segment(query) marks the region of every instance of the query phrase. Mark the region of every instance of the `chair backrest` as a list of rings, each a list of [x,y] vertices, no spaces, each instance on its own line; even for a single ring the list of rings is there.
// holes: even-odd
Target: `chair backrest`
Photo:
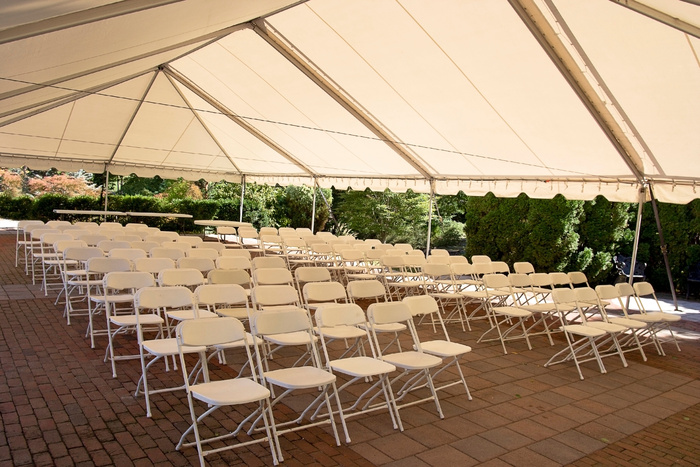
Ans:
[[[376,326],[397,323],[405,324],[411,335],[413,342],[414,349],[419,352],[423,351],[419,340],[417,334],[413,320],[413,316],[409,307],[405,302],[384,302],[382,303],[375,303],[368,306],[367,313],[367,317],[372,333],[375,348],[380,355],[382,353],[382,349],[379,343],[376,330]]]
[[[262,237],[264,235],[270,235],[277,236],[278,234],[278,229],[274,227],[270,227],[269,226],[265,227],[261,227],[259,231],[259,235]]]
[[[168,248],[173,248],[181,250],[186,254],[188,251],[192,249],[192,245],[191,244],[186,242],[182,242],[178,240],[178,241],[171,242],[165,241],[167,242],[163,242],[162,246],[164,246]]]
[[[295,282],[291,272],[285,268],[264,268],[262,269],[254,269],[252,278],[255,285],[278,285],[287,284],[291,285]]]
[[[445,340],[449,342],[450,338],[443,320],[438,303],[434,297],[427,295],[418,295],[406,297],[401,301],[407,305],[413,317],[420,319],[421,317],[430,316],[433,320],[437,320],[440,324]]]
[[[205,273],[216,268],[215,262],[211,258],[195,257],[185,257],[181,258],[176,261],[177,268],[186,269],[190,268],[199,270],[200,272]]]
[[[156,285],[153,275],[147,272],[129,271],[114,271],[106,274],[103,278],[103,282],[105,293],[110,289],[120,290],[133,289],[134,291],[144,287],[152,287]]]
[[[250,276],[248,272],[241,269],[213,269],[207,275],[207,279],[210,284],[237,284],[242,286],[247,289],[251,288],[252,285]]]
[[[507,263],[503,261],[495,261],[491,262],[491,272],[494,273],[510,274],[510,269]]]
[[[309,267],[303,266],[295,269],[295,276],[298,283],[321,282],[327,282],[331,281],[331,275],[329,270],[325,267]]]
[[[111,272],[122,271],[131,271],[131,263],[128,259],[122,258],[111,258],[102,256],[100,257],[92,257],[87,260],[87,270],[89,273],[104,274]]]
[[[268,307],[282,306],[286,305],[298,307],[301,306],[298,293],[294,287],[287,285],[259,285],[252,288],[251,295],[251,299],[255,308],[259,310]]]
[[[220,256],[223,251],[227,250],[226,245],[221,243],[208,241],[193,245],[197,249],[211,249],[216,250],[219,256]]]
[[[138,249],[145,251],[147,255],[150,254],[151,249],[158,247],[160,247],[160,244],[158,243],[146,241],[138,241],[136,242],[131,242],[131,248]]]
[[[615,286],[607,284],[602,285],[595,286],[595,290],[601,300],[609,300],[618,299],[619,295],[618,291]]]
[[[174,269],[164,269],[159,272],[158,277],[158,285],[165,287],[181,286],[190,287],[195,287],[204,284],[204,277],[201,271],[191,268],[176,268]]]
[[[583,286],[590,287],[586,276],[584,272],[578,271],[567,272],[571,286],[572,287]]]
[[[314,319],[319,327],[350,326],[360,325],[366,323],[366,318],[365,313],[359,305],[348,303],[340,304],[324,304],[317,309],[314,315]]]
[[[487,291],[490,290],[510,291],[511,289],[510,282],[507,276],[503,274],[485,274],[482,279]]]
[[[287,264],[283,258],[275,256],[260,256],[253,259],[251,263],[253,270],[257,269],[266,268],[286,268]]]
[[[143,250],[131,248],[114,248],[109,251],[109,257],[122,258],[128,259],[133,261],[140,258],[146,258],[147,256],[146,252]]]
[[[445,263],[428,263],[422,266],[423,273],[426,278],[434,280],[439,279],[446,280],[450,280],[452,276],[452,270],[449,264]]]
[[[638,297],[651,296],[655,298],[655,291],[652,285],[649,282],[643,281],[634,283],[633,287],[635,292]]]
[[[248,299],[245,289],[239,285],[233,284],[204,284],[199,286],[195,290],[195,298],[200,305],[214,306],[219,305],[247,305]]]
[[[489,263],[491,262],[491,258],[489,256],[485,255],[473,255],[471,258],[471,262],[472,264],[479,263]]]
[[[82,229],[78,227],[74,226],[73,227],[67,228],[63,231],[63,233],[71,235],[74,239],[77,239],[84,235],[87,235],[91,233],[91,231],[87,229]]]
[[[115,248],[125,249],[129,249],[131,247],[130,243],[125,241],[103,240],[98,243],[97,246],[107,253]]]
[[[198,236],[188,235],[182,235],[180,236],[179,236],[177,241],[179,242],[186,243],[190,244],[192,246],[196,246],[200,244],[204,243],[202,238]]]
[[[214,261],[220,257],[219,253],[216,249],[210,248],[194,248],[187,251],[186,252],[187,257],[194,258],[202,258],[209,259]]]
[[[525,274],[530,274],[535,272],[534,266],[529,262],[516,262],[513,264],[513,268],[516,273]]]
[[[296,310],[289,310],[277,311],[275,310],[253,313],[250,323],[252,333],[260,336],[289,333],[303,331],[309,331],[311,326],[307,313],[303,310],[300,309]]]
[[[615,287],[619,296],[624,298],[625,297],[630,297],[635,295],[635,291],[633,287],[633,286],[626,282],[616,283]]]
[[[338,301],[347,302],[347,296],[345,287],[340,282],[309,282],[303,286],[303,295],[307,304],[315,302],[323,302]]]
[[[220,256],[225,257],[234,257],[238,256],[247,258],[250,261],[252,257],[250,251],[246,249],[238,248],[225,248],[220,254]]]
[[[185,256],[185,254],[183,250],[175,248],[162,247],[155,247],[150,250],[150,256],[154,258],[169,258],[175,260]]]
[[[353,301],[360,299],[373,299],[377,301],[387,301],[386,290],[384,284],[378,280],[374,279],[364,280],[351,281],[347,284],[346,288],[349,298]]]
[[[157,258],[148,257],[144,258],[138,258],[134,260],[134,270],[137,271],[147,272],[153,274],[158,274],[162,270],[175,268],[175,263],[172,259],[168,258]]]
[[[450,264],[451,260],[450,261],[451,256],[433,255],[432,254],[428,256],[427,261],[429,264],[433,263],[446,264]]]
[[[510,273],[508,277],[512,287],[519,288],[528,288],[532,285],[532,281],[530,275],[525,273]]]
[[[552,280],[551,276],[547,273],[531,273],[532,287],[545,287],[550,288],[552,285]]]
[[[437,249],[431,249],[430,252],[430,256],[441,256],[445,257],[450,256],[448,250],[444,249],[440,249],[436,248]]]
[[[558,288],[553,290],[551,295],[554,303],[558,305],[575,303],[580,299],[577,294],[577,290],[562,288]]]
[[[103,258],[104,254],[102,250],[96,247],[91,247],[87,246],[85,247],[72,247],[66,248],[63,252],[63,256],[65,260],[86,261],[92,258]]]
[[[73,240],[60,240],[54,243],[53,247],[56,252],[62,254],[68,248],[80,248],[87,247],[87,244],[81,240]]]
[[[129,243],[137,241],[142,241],[142,237],[138,235],[122,234],[118,235],[115,235],[113,239],[115,241],[129,242]]]
[[[200,320],[186,320],[179,323],[176,329],[176,338],[179,346],[202,346],[209,347],[232,342],[243,341],[247,349],[248,343],[244,326],[238,319],[231,317],[226,317],[213,320],[204,319]],[[250,353],[247,358],[250,359]]]
[[[251,260],[243,256],[221,256],[216,259],[216,265],[218,269],[236,269],[251,270]]]
[[[157,243],[160,245],[166,242],[172,242],[174,241],[173,237],[165,235],[159,232],[160,233],[147,235],[142,239],[145,241]]]
[[[563,272],[550,272],[550,276],[552,280],[552,287],[564,287],[571,288],[571,283],[568,274]]]
[[[142,309],[175,308],[180,308],[191,307],[193,311],[193,317],[196,317],[196,303],[193,292],[183,286],[165,287],[150,286],[139,289],[136,293],[134,298],[134,302],[137,308]]]

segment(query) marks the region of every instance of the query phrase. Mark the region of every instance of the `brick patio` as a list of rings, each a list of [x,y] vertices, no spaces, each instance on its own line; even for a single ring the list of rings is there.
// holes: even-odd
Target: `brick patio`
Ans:
[[[533,338],[533,351],[521,343],[509,343],[509,354],[504,356],[498,343],[476,344],[485,323],[475,322],[473,332],[463,332],[456,326],[450,326],[451,338],[474,347],[464,362],[473,399],[469,401],[458,385],[440,393],[445,419],[439,419],[431,402],[401,410],[405,432],[394,431],[385,412],[353,418],[348,424],[353,443],[337,447],[328,428],[313,428],[282,437],[286,465],[400,465],[404,466],[499,465],[699,465],[700,457],[700,324],[686,315],[675,329],[683,352],[666,345],[666,358],[647,349],[648,361],[643,363],[638,353],[628,353],[629,368],[623,368],[619,359],[606,359],[607,374],[601,375],[591,362],[584,365],[585,381],[580,381],[573,363],[544,368],[543,364],[563,345],[560,339],[553,348],[542,338]],[[62,305],[54,305],[54,297],[46,297],[14,264],[14,230],[0,231],[0,417],[0,465],[196,465],[196,450],[174,451],[175,444],[190,422],[184,392],[153,395],[153,418],[146,418],[144,399],[132,396],[141,371],[138,360],[118,363],[118,378],[112,378],[109,365],[103,362],[105,339],[98,341],[97,349],[90,349],[83,317],[68,327],[62,316]],[[270,465],[272,459],[264,444],[209,456],[210,465]],[[154,371],[153,384],[163,384],[181,377],[179,372]],[[420,331],[427,339],[433,332],[425,325]],[[231,372],[231,368],[216,368],[217,372]]]

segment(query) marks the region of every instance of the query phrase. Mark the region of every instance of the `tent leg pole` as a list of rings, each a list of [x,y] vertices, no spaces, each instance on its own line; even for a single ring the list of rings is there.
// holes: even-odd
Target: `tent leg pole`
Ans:
[[[643,207],[645,198],[645,191],[643,187],[640,191],[638,206],[638,211],[635,230],[635,234],[633,246],[633,250],[630,269],[631,272],[628,281],[631,286],[634,280],[634,272],[636,265],[639,241],[640,237],[641,229],[641,224],[643,211]]]
[[[657,226],[658,233],[667,274],[669,281],[670,289],[672,294],[674,306],[674,310],[678,311],[678,304],[668,256],[668,247],[664,240],[660,218],[656,201],[651,186],[649,186],[649,191],[653,210]]]
[[[110,170],[106,169],[105,188],[104,192],[105,194],[104,205],[104,209],[105,213],[102,220],[106,222],[106,213],[108,209],[108,201],[109,181],[109,171]]]
[[[426,258],[429,256],[431,248],[432,223],[433,206],[435,195],[433,187],[431,186],[429,206],[428,230],[427,236],[426,253],[425,251]]]
[[[313,191],[312,213],[311,224],[311,231],[315,233],[315,220],[316,210],[317,194],[317,190],[316,183],[314,180]]]
[[[241,194],[240,198],[239,215],[239,222],[243,222],[243,208],[244,204],[245,188],[245,176],[243,176],[241,182]]]

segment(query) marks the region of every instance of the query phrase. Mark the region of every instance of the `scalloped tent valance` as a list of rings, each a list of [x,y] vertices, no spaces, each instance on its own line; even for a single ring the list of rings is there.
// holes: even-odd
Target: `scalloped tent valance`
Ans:
[[[346,187],[480,195],[490,191],[499,196],[551,197],[560,193],[572,199],[590,199],[600,194],[617,201],[638,201],[640,188],[650,185],[659,201],[685,203],[700,196],[700,8],[695,1],[667,0],[446,0],[438,3],[419,0],[292,1],[288,0],[75,0],[55,3],[42,0],[5,0],[0,9],[0,165],[58,169],[198,179]]]

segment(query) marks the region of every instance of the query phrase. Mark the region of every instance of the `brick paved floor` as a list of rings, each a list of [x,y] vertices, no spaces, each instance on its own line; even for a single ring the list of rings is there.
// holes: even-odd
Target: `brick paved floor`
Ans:
[[[352,443],[336,447],[328,427],[307,429],[282,437],[286,465],[400,465],[404,466],[481,465],[699,465],[700,458],[700,324],[685,317],[676,328],[683,352],[679,352],[667,345],[665,358],[649,351],[646,363],[635,353],[628,353],[629,367],[623,368],[619,360],[606,359],[607,374],[601,375],[591,363],[584,364],[585,381],[580,381],[573,365],[542,366],[563,345],[560,339],[553,348],[542,338],[533,338],[533,350],[518,342],[509,344],[509,354],[504,356],[498,343],[475,344],[485,325],[475,321],[472,333],[452,325],[450,329],[452,339],[474,347],[464,360],[473,400],[469,401],[458,385],[440,393],[445,418],[440,421],[431,402],[401,410],[405,432],[393,431],[386,412],[352,418],[349,427]],[[178,453],[173,447],[188,424],[188,412],[183,392],[153,395],[153,418],[146,418],[144,399],[132,396],[141,371],[138,360],[119,362],[115,379],[104,360],[104,338],[92,350],[85,338],[85,319],[78,318],[68,327],[53,297],[46,297],[14,265],[14,230],[0,236],[0,465],[190,465],[198,462],[193,448]],[[272,460],[265,446],[259,445],[207,457],[211,465],[270,465]],[[164,385],[178,380],[179,373],[154,370],[152,385]],[[232,413],[224,411],[215,418],[225,424]],[[426,325],[420,332],[427,340],[433,333]],[[234,374],[229,367],[218,367],[215,372]],[[127,341],[119,351],[134,350]]]

